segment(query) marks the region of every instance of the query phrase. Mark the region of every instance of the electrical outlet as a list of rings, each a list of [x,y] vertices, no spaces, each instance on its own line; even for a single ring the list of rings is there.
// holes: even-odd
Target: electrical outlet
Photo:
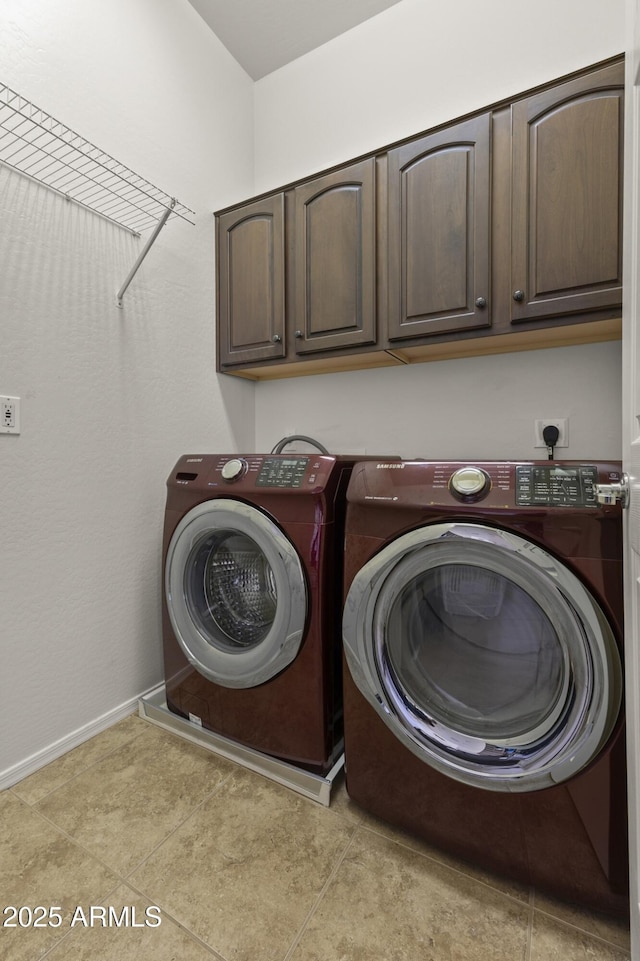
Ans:
[[[550,417],[548,418],[534,420],[534,447],[547,449],[547,445],[543,438],[543,431],[546,426],[555,426],[559,432],[558,442],[553,446],[565,448],[569,446],[569,418],[556,418]]]
[[[11,434],[20,434],[20,397],[0,396],[0,433]]]

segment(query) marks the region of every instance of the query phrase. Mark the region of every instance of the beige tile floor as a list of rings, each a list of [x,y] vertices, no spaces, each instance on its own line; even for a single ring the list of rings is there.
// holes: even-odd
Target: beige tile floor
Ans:
[[[0,927],[0,958],[9,961],[183,961],[453,961],[621,961],[629,958],[629,937],[625,925],[553,901],[445,857],[363,813],[349,799],[342,785],[335,785],[330,808],[323,807],[133,715],[0,794],[0,895],[3,907],[45,907],[48,913],[22,911],[14,927]],[[5,910],[3,924],[14,916]]]

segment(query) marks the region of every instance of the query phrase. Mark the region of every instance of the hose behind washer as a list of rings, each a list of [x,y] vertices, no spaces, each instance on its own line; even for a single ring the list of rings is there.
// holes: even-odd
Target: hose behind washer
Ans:
[[[316,447],[322,454],[328,455],[329,451],[320,443],[311,437],[304,435],[290,435],[280,440],[274,447],[271,452],[278,454],[282,452],[283,448],[293,441],[301,441]]]

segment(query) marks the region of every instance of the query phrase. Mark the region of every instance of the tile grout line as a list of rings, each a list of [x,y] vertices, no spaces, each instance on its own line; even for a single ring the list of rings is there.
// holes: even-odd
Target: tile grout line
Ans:
[[[181,829],[183,825],[217,794],[221,789],[235,775],[236,771],[235,769],[227,774],[212,791],[208,794],[184,817],[132,868],[126,874],[122,875],[124,881],[128,883],[131,876],[143,866],[177,831]]]
[[[434,863],[466,879],[481,885],[494,893],[506,898],[522,907],[526,907],[530,901],[532,888],[527,886],[528,890],[527,899],[522,899],[493,885],[485,880],[465,871],[460,867],[453,866],[435,855],[426,853],[418,847],[413,847],[409,841],[402,839],[398,839],[375,829],[366,824],[362,824],[362,829],[418,855],[426,860]]]
[[[248,770],[236,762],[230,761],[234,768],[207,797],[206,797],[160,842],[122,879],[124,883],[138,894],[148,900],[150,895],[132,880],[132,875],[136,873],[170,837],[171,837],[226,784],[238,771],[242,772]],[[342,854],[322,888],[314,904],[308,913],[285,956],[288,959],[291,950],[295,949],[305,929],[308,922],[315,912],[317,906],[336,873],[342,863],[358,829],[358,824],[354,822],[352,835],[349,839]],[[228,961],[225,957],[205,942],[169,912],[169,918],[190,936],[202,944],[220,961]],[[300,794],[299,798],[302,802],[316,808],[318,803]],[[330,808],[326,808],[324,813],[328,813],[345,821],[345,817],[337,812],[331,812]],[[250,772],[259,777],[266,777],[258,772]]]
[[[146,732],[142,730],[128,741],[112,749],[45,794],[34,801],[28,801],[13,790],[18,785],[13,785],[7,789],[8,793],[12,794],[19,803],[25,805],[46,824],[53,828],[80,850],[100,864],[121,881],[127,883],[132,874],[142,866],[155,851],[183,825],[197,811],[220,790],[241,766],[232,761],[227,762],[234,766],[211,791],[207,793],[197,805],[187,814],[132,868],[128,872],[124,873],[114,868],[54,821],[53,819],[38,809],[38,805],[57,792],[61,790],[112,755],[140,738]]]
[[[125,880],[124,884],[134,892],[151,903],[156,903],[171,921],[175,925],[192,939],[198,943],[210,953],[216,961],[227,961],[222,954],[218,952],[210,945],[178,919],[171,911],[171,909],[166,909],[160,905],[155,899],[152,902],[147,894],[134,884]]]
[[[211,791],[162,838],[129,872],[123,873],[109,864],[91,850],[47,815],[38,809],[37,805],[56,791],[73,781],[77,775],[34,802],[27,801],[16,794],[14,796],[19,803],[25,805],[45,823],[56,830],[76,847],[92,858],[121,880],[126,881],[136,871],[163,845],[166,840],[174,835],[190,817],[212,798],[236,771],[234,767]],[[91,765],[80,773],[86,773],[94,765]],[[13,793],[13,788],[8,788],[9,793]]]
[[[283,961],[290,961],[301,940],[304,935],[311,920],[315,914],[329,888],[332,884],[346,857],[360,829],[360,825],[356,823],[352,834],[343,851],[322,887],[314,902],[293,939],[283,958]]]
[[[533,900],[532,905],[533,909],[532,914],[532,925],[535,914],[541,915],[559,925],[586,936],[606,946],[622,952],[630,957],[628,949],[591,930],[589,930],[577,924],[553,914],[543,909],[535,906],[535,889],[532,893]],[[615,918],[615,916],[610,916],[614,920],[621,920]],[[610,917],[605,914],[605,918]]]
[[[108,751],[69,777],[34,801],[30,801],[20,796],[16,790],[23,781],[19,781],[7,789],[12,793],[19,799],[33,809],[38,804],[62,788],[67,786],[118,751],[128,746],[139,738],[145,733],[142,729],[138,734],[133,735],[130,739]],[[32,777],[45,770],[48,765],[43,767],[24,778],[25,781]],[[53,765],[67,755],[62,755],[61,758],[57,758],[49,763]],[[78,745],[72,751],[77,749],[84,745]],[[89,744],[90,739],[82,743]]]
[[[171,911],[162,907],[163,918],[167,918],[186,935],[201,946],[216,961],[228,961],[224,957],[176,918]],[[147,895],[135,886],[120,878],[115,887],[100,900],[100,905],[105,905],[116,890],[123,886],[127,888],[150,903],[154,903]],[[53,942],[39,958],[38,961],[44,961],[52,952],[56,950],[73,936],[73,931],[69,930],[66,934]]]
[[[532,913],[532,924],[534,912],[540,913],[554,921],[570,928],[617,950],[626,950],[614,941],[608,939],[577,923],[572,922],[535,906],[535,886],[529,886],[528,897],[526,901],[496,887],[487,881],[450,864],[434,855],[425,853],[418,847],[413,847],[409,841],[392,837],[382,831],[363,823],[361,828],[394,843],[452,871],[461,876],[477,883],[521,906],[530,906]],[[616,920],[615,916],[611,917]]]
[[[154,853],[170,838],[203,806],[212,798],[233,775],[234,771],[230,771],[220,782],[215,789],[209,793],[187,814],[138,862],[126,872],[122,872],[108,863],[100,856],[96,854],[84,844],[70,834],[49,817],[38,810],[33,806],[28,805],[43,821],[52,827],[66,838],[75,846],[101,865],[118,878],[120,882],[130,884],[129,880],[134,873],[143,866]]]
[[[43,823],[57,832],[74,846],[100,865],[117,878],[119,883],[125,883],[132,887],[129,880],[132,874],[145,864],[148,859],[171,837],[204,805],[212,798],[233,775],[234,771],[230,771],[213,790],[209,793],[164,836],[148,853],[127,872],[122,872],[110,864],[63,828],[36,807],[42,798],[33,804],[16,795],[16,800],[31,810]],[[147,897],[143,892],[139,891],[143,896]],[[11,787],[7,790],[11,792]]]
[[[529,890],[529,896],[528,903],[529,913],[527,929],[527,936],[526,940],[524,961],[531,961],[533,946],[533,927],[535,908],[535,891],[532,886]]]
[[[43,823],[57,832],[76,848],[113,875],[116,882],[99,901],[104,905],[118,888],[123,885],[153,904],[153,898],[138,886],[130,881],[131,876],[171,837],[212,797],[222,788],[233,775],[237,766],[234,764],[234,769],[187,815],[127,873],[117,870],[49,818],[35,807],[43,798],[32,804],[15,794],[16,800],[28,808],[41,819]],[[190,937],[206,949],[216,961],[226,961],[225,958],[177,919],[170,910],[167,912],[169,919]],[[39,959],[42,961],[72,935],[73,931],[69,931],[54,942]],[[7,790],[12,793],[12,787]]]
[[[108,728],[74,748],[66,754],[54,759],[46,765],[5,789],[33,809],[38,804],[45,800],[58,791],[70,785],[73,781],[86,774],[117,752],[129,747],[148,732],[160,730],[157,726],[142,726],[138,733],[132,734],[127,740],[105,752],[46,792],[32,801],[21,796],[17,790],[20,784],[44,771],[50,765],[54,765],[70,754],[88,744],[94,739],[112,729]],[[126,720],[130,717],[139,718],[135,712],[121,720]],[[237,764],[233,760],[224,758],[232,764]],[[198,748],[200,746],[191,742],[194,747]]]

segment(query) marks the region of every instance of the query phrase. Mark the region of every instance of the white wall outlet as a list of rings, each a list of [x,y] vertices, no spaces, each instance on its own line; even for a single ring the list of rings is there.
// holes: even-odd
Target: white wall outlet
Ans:
[[[20,434],[20,397],[0,396],[0,433],[11,434]]]
[[[543,438],[543,431],[546,426],[555,426],[559,432],[558,440],[554,446],[565,448],[569,446],[569,418],[550,418],[536,419],[534,422],[534,448],[548,448]]]

